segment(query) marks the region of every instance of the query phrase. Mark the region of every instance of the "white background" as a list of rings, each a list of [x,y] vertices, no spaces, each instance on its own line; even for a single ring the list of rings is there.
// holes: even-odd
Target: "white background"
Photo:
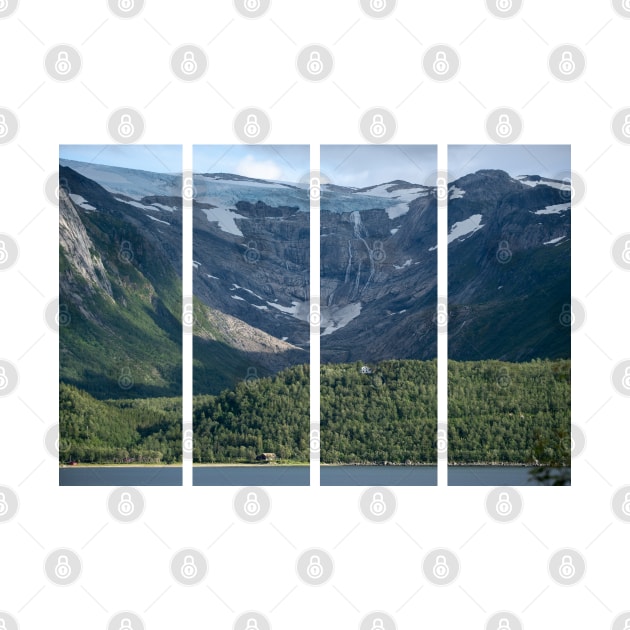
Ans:
[[[20,247],[19,263],[1,274],[1,356],[19,367],[19,389],[0,402],[0,484],[12,487],[20,497],[20,513],[0,528],[0,608],[16,616],[22,629],[105,627],[117,610],[135,610],[149,629],[231,627],[238,614],[254,608],[268,615],[274,629],[355,628],[370,610],[385,610],[395,617],[398,628],[482,628],[496,610],[512,610],[531,629],[610,627],[615,616],[630,607],[627,577],[630,561],[629,528],[609,508],[614,490],[630,482],[628,404],[610,385],[613,366],[630,355],[628,338],[622,332],[628,313],[628,275],[614,264],[609,251],[614,240],[629,230],[626,194],[630,147],[619,144],[609,129],[613,114],[629,104],[626,63],[630,55],[630,21],[617,15],[609,2],[527,1],[517,17],[499,20],[479,0],[426,1],[400,0],[394,13],[381,21],[367,17],[356,0],[274,1],[266,16],[249,21],[236,12],[231,2],[147,2],[141,15],[125,21],[112,14],[104,0],[21,1],[16,13],[0,22],[0,105],[16,112],[21,126],[13,143],[0,146],[0,231],[14,236]],[[44,432],[57,422],[58,336],[44,322],[45,306],[58,294],[58,211],[44,196],[44,182],[57,168],[59,143],[108,143],[107,118],[119,106],[139,108],[147,122],[143,143],[233,143],[232,121],[238,110],[254,105],[267,111],[272,120],[271,143],[360,143],[359,117],[368,108],[381,105],[395,113],[399,128],[393,141],[406,144],[486,143],[485,120],[491,109],[505,105],[515,108],[525,120],[520,143],[572,144],[572,168],[586,180],[587,196],[572,210],[573,295],[586,305],[587,323],[573,335],[573,420],[587,435],[586,449],[573,462],[572,488],[522,489],[524,512],[513,524],[496,524],[484,511],[488,488],[397,488],[397,514],[385,524],[368,523],[359,512],[360,488],[271,488],[272,509],[265,521],[251,526],[239,520],[231,507],[235,488],[144,488],[146,508],[141,519],[127,526],[112,520],[105,505],[110,488],[58,488],[56,460],[44,449]],[[459,556],[462,568],[456,583],[440,589],[426,582],[421,569],[422,556],[435,547],[449,547]],[[183,546],[204,550],[211,569],[202,585],[183,588],[170,577],[169,560]],[[327,586],[308,587],[294,573],[298,554],[312,545],[331,551],[336,572]],[[321,84],[305,82],[296,72],[295,57],[310,42],[328,45],[335,57],[334,73]],[[587,566],[585,578],[573,587],[559,587],[547,574],[547,559],[560,547],[573,547],[585,555]],[[62,545],[75,549],[83,560],[83,574],[73,586],[57,587],[42,571],[47,553]],[[170,72],[170,54],[183,42],[204,46],[210,63],[204,79],[184,84]],[[448,43],[460,53],[461,69],[453,80],[437,84],[422,73],[422,52],[435,43]],[[43,60],[49,47],[66,42],[81,50],[82,73],[70,83],[57,83],[46,75]],[[554,47],[565,42],[580,46],[588,61],[584,76],[564,84],[550,74],[546,60]]]

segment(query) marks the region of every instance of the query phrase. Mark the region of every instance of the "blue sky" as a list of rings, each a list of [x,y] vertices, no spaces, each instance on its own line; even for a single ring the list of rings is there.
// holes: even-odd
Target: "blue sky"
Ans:
[[[254,178],[296,182],[307,179],[310,169],[310,149],[308,145],[195,145],[193,149],[193,170],[197,173],[211,173],[220,172],[236,174]]]
[[[398,179],[407,181],[411,183],[424,184],[429,176],[437,170],[437,151],[435,145],[322,145],[320,151],[320,168],[324,181],[329,181],[335,185],[362,187],[384,183]]]
[[[182,173],[182,149],[180,145],[116,145],[60,145],[59,150],[60,158],[90,163],[163,173]]]
[[[570,145],[453,145],[448,147],[448,160],[449,182],[464,175],[475,172],[481,169],[500,169],[506,171],[512,176],[525,175],[539,175],[551,178],[558,178],[559,174],[571,171],[571,156]]]

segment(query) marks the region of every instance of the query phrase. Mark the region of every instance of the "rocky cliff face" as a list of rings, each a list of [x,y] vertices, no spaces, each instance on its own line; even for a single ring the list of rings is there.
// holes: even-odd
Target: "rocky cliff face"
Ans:
[[[321,227],[321,266],[322,362],[335,362],[361,360],[374,361],[390,358],[434,358],[436,351],[435,320],[436,284],[436,198],[434,189],[401,182],[391,182],[379,187],[340,190],[339,186],[325,189],[322,198]],[[359,208],[352,210],[354,198]],[[367,200],[371,207],[364,209]]]
[[[518,361],[539,357],[570,357],[570,330],[561,316],[570,302],[570,186],[564,182],[533,176],[512,177],[501,170],[481,170],[448,184],[449,356],[454,359],[500,359]],[[436,190],[399,181],[361,189],[328,186],[322,197],[321,252],[322,338],[322,361],[375,361],[388,358],[430,359],[436,355]]]
[[[195,187],[198,192],[193,204],[194,295],[215,310],[237,318],[279,340],[300,348],[307,348],[309,340],[308,316],[309,312],[309,200],[307,188],[222,174],[195,175]]]
[[[522,176],[515,179],[501,170],[482,170],[459,179],[449,184],[449,354],[451,358],[472,360],[490,358],[518,361],[539,357],[560,358],[570,357],[570,328],[561,316],[571,302],[570,239],[570,187],[567,183],[534,176]]]
[[[87,232],[78,214],[76,207],[69,194],[64,188],[60,188],[59,195],[59,230],[60,248],[63,255],[71,268],[62,271],[60,278],[60,290],[67,293],[71,293],[80,300],[80,295],[76,281],[76,277],[84,278],[87,290],[100,290],[111,298],[113,297],[111,284],[104,268],[102,260]]]

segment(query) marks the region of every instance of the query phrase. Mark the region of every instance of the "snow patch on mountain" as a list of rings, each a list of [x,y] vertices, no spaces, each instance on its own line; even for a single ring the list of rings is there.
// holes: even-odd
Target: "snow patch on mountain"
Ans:
[[[218,223],[218,227],[223,231],[238,236],[243,236],[243,234],[236,224],[235,219],[247,219],[247,217],[240,215],[234,211],[223,207],[216,207],[209,209],[203,209],[203,211],[206,215],[209,222],[214,222]]]
[[[233,283],[232,286],[231,291],[236,290],[243,290],[249,293],[255,297],[262,301],[266,301],[264,299],[253,291],[249,289],[240,286],[240,285]]]
[[[73,202],[77,205],[83,209],[88,210],[96,210],[96,208],[87,202],[87,200],[80,195],[71,193],[69,195]]]
[[[463,221],[457,222],[452,225],[448,237],[448,244],[452,243],[452,242],[465,236],[470,235],[482,228],[485,224],[481,224],[482,216],[481,214],[476,214]]]
[[[462,189],[458,188],[457,186],[452,186],[449,190],[450,197],[449,198],[450,200],[459,199],[463,197],[465,193],[466,192]]]
[[[392,220],[404,215],[409,211],[409,203],[399,203],[394,206],[387,209],[386,211],[390,220]]]
[[[153,207],[169,212],[173,212],[178,209],[177,208],[164,205],[165,204],[157,203],[153,203],[152,206]]]
[[[320,334],[325,335],[329,335],[339,330],[347,325],[352,320],[359,316],[362,306],[360,302],[356,302],[340,307],[335,306],[329,307],[325,307],[321,309],[321,326],[325,330]]]
[[[569,202],[547,206],[543,209],[532,212],[535,214],[540,215],[557,214],[565,211],[570,209],[572,203]]]
[[[409,266],[412,264],[412,259],[408,259],[401,265],[397,265],[395,264],[393,265],[395,269],[399,270]]]
[[[542,178],[533,179],[529,179],[530,176],[526,175],[521,175],[514,178],[521,183],[530,187],[534,187],[540,185],[546,185],[558,189],[562,191],[571,191],[571,186],[570,182],[553,180]]]
[[[550,240],[543,243],[543,245],[550,245],[559,243],[559,242],[568,237],[565,235],[558,237]]]
[[[167,222],[156,218],[148,214],[146,214],[146,216],[156,222],[158,222],[170,226],[171,224]]]

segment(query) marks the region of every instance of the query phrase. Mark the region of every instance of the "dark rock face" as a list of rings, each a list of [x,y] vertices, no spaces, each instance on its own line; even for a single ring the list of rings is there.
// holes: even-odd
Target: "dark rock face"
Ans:
[[[241,217],[234,220],[242,236],[224,230],[199,208],[194,211],[194,295],[210,307],[238,318],[278,339],[287,338],[289,343],[301,347],[308,347],[309,335],[308,317],[309,309],[309,214],[292,207],[273,207],[261,202],[237,201],[233,210]]]
[[[570,192],[562,182],[531,176],[527,178],[529,186],[501,171],[483,170],[458,179],[450,187],[449,214],[449,227],[474,215],[481,215],[482,228],[453,240],[449,245],[449,356],[454,359],[469,360],[492,358],[515,361],[522,361],[537,357],[560,358],[570,357],[570,327],[563,325],[560,316],[566,305],[570,303]]]
[[[321,211],[321,264],[322,362],[344,362],[358,360],[374,361],[392,358],[428,359],[436,356],[435,306],[436,302],[436,200],[434,190],[424,189],[418,197],[409,202],[407,211],[398,215],[400,208],[388,214],[387,209],[378,208],[340,213]],[[392,185],[392,193],[398,188]]]
[[[501,170],[481,170],[450,183],[448,205],[449,357],[462,360],[497,359],[522,361],[537,357],[570,357],[570,330],[559,316],[570,302],[570,192],[565,183],[534,176],[515,179]],[[327,211],[322,211],[321,246],[322,361],[374,361],[390,358],[427,359],[436,355],[436,189],[419,190],[408,211],[390,220],[386,201],[381,208],[334,213],[336,195],[346,211],[348,197],[374,189],[351,190],[336,186],[328,188]],[[409,189],[414,185],[393,181],[384,189],[392,194]]]

